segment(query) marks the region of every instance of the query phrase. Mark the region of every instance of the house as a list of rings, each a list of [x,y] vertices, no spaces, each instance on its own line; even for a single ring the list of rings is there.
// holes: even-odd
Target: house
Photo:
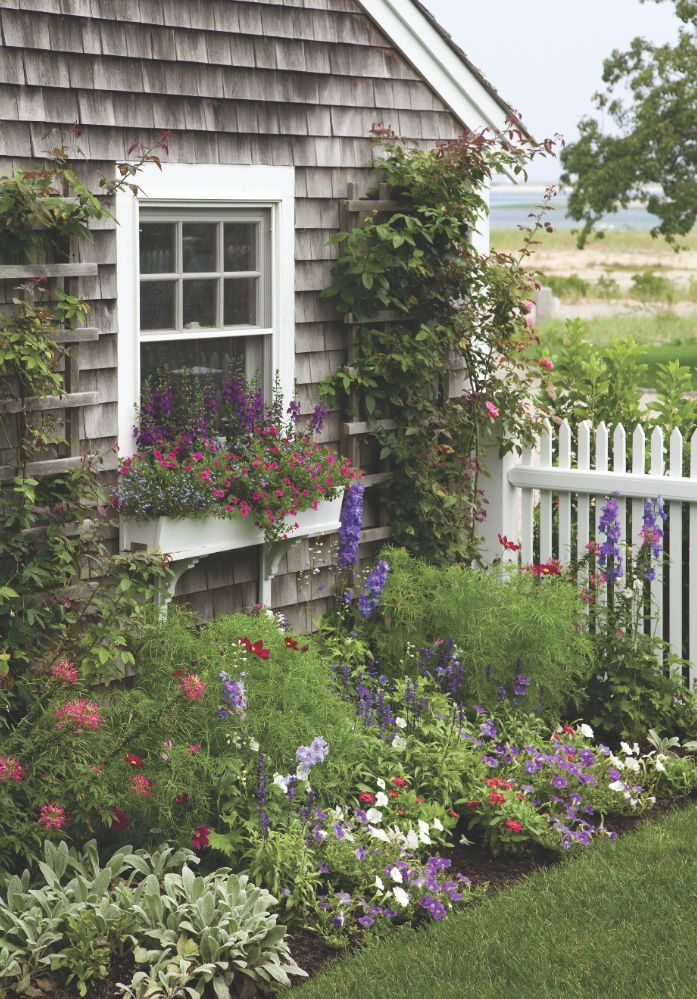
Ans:
[[[81,125],[79,175],[95,189],[99,170],[110,176],[133,143],[151,144],[161,130],[170,130],[169,151],[160,173],[153,165],[139,179],[143,195],[118,194],[114,211],[119,224],[102,224],[79,250],[77,289],[92,305],[90,323],[100,335],[80,347],[80,392],[93,393],[80,411],[81,448],[108,453],[113,468],[117,440],[122,454],[132,450],[133,407],[139,396],[139,376],[173,358],[194,365],[212,356],[242,355],[248,364],[278,371],[288,398],[295,382],[305,413],[316,405],[320,380],[345,360],[349,333],[319,292],[327,286],[336,248],[329,246],[351,183],[360,198],[371,184],[371,124],[382,121],[400,135],[427,145],[484,126],[500,128],[511,110],[417,0],[121,0],[4,0],[0,12],[0,174],[31,163],[55,143],[49,132]],[[176,596],[205,618],[252,605],[258,594],[258,555],[248,549],[201,558],[179,581]],[[300,542],[282,557],[271,588],[272,607],[284,610],[295,626],[305,628],[324,607],[319,588],[328,582],[327,547]],[[367,509],[365,542],[386,535]],[[324,439],[339,440],[339,414],[330,413]],[[0,280],[0,295],[11,301],[15,281]]]

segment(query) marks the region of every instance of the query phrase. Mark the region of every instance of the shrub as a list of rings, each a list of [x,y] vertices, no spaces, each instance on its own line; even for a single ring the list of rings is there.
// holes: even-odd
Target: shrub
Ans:
[[[568,301],[576,302],[580,299],[588,296],[591,287],[589,283],[575,274],[565,276],[545,275],[541,280],[544,285],[550,287],[554,294],[558,297]]]
[[[495,701],[500,687],[512,689],[517,672],[529,675],[538,693],[541,713],[555,718],[567,702],[579,702],[591,667],[589,639],[580,632],[580,605],[574,587],[555,579],[536,580],[528,574],[486,573],[456,566],[439,569],[395,548],[384,553],[392,568],[383,591],[384,617],[372,633],[383,672],[399,672],[399,660],[408,641],[418,647],[451,636],[461,648],[466,696],[482,703]]]
[[[632,287],[629,292],[631,296],[641,301],[651,302],[658,301],[672,303],[675,298],[675,289],[670,280],[649,270],[632,276]]]

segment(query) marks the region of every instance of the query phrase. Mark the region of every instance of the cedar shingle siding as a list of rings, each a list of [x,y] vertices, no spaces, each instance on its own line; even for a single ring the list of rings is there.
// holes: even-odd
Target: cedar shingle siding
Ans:
[[[368,132],[374,120],[382,120],[400,134],[427,143],[457,135],[461,128],[449,110],[353,0],[119,0],[3,0],[0,15],[0,174],[40,156],[56,142],[46,135],[53,127],[67,131],[76,120],[84,127],[79,142],[86,158],[78,173],[93,186],[99,169],[109,174],[134,142],[152,143],[161,129],[171,129],[169,162],[294,165],[296,182],[296,375],[305,412],[318,401],[317,382],[345,359],[346,331],[335,319],[332,304],[317,295],[328,283],[335,250],[326,243],[339,224],[339,203],[350,180],[367,189],[372,148]],[[112,224],[102,223],[93,243],[81,246],[81,260],[99,262],[99,277],[81,279],[80,292],[92,302],[91,324],[106,332],[99,341],[83,345],[81,390],[99,390],[101,405],[84,410],[84,434],[100,449],[114,448],[116,432],[115,236]],[[256,597],[256,556],[252,550],[205,559],[181,579],[178,596],[204,618],[251,605]],[[301,541],[283,561],[273,589],[274,607],[283,608],[296,626],[307,627],[324,606],[321,598],[308,611],[308,579],[295,574],[309,567],[308,544]],[[327,440],[338,439],[338,414],[329,414]],[[312,585],[327,583],[328,570],[322,569]],[[11,299],[12,287],[0,281],[0,293]]]

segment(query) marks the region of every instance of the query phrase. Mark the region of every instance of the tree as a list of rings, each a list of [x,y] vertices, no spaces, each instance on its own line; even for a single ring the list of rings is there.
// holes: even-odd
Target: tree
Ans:
[[[634,38],[627,53],[615,50],[605,62],[603,76],[607,92],[596,94],[593,100],[601,114],[616,125],[612,132],[606,132],[598,118],[590,116],[580,120],[580,139],[566,148],[561,157],[565,171],[561,182],[572,187],[567,210],[571,218],[583,223],[577,243],[582,247],[596,228],[602,216],[628,206],[632,200],[646,201],[648,210],[660,220],[651,231],[653,236],[662,235],[671,243],[691,231],[697,218],[697,0],[652,0],[673,3],[680,25],[676,43],[657,46],[642,38]]]

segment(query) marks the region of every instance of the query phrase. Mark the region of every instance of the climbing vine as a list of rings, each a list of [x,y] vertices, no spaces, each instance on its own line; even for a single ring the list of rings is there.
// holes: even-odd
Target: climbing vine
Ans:
[[[60,334],[85,322],[90,306],[79,298],[38,279],[21,286],[11,308],[0,313],[0,448],[11,477],[0,483],[0,705],[21,716],[54,660],[67,657],[80,666],[85,678],[108,680],[122,676],[117,663],[133,663],[128,637],[146,615],[156,581],[167,572],[163,563],[149,557],[113,554],[113,522],[107,491],[97,458],[85,458],[81,465],[48,476],[36,472],[36,463],[60,457],[64,442],[56,410],[35,404],[65,391],[61,369],[66,352]],[[66,262],[71,239],[91,239],[89,224],[110,214],[104,204],[81,184],[71,168],[68,149],[61,144],[47,163],[0,178],[0,261],[5,263]],[[138,148],[135,162],[123,164],[116,180],[102,178],[101,188],[107,194],[132,185],[131,178],[146,162],[160,163],[156,152],[167,144],[165,135],[151,149]]]
[[[540,230],[551,228],[545,217],[548,199],[523,232],[520,254],[478,252],[471,239],[487,210],[481,191],[499,173],[525,176],[526,166],[537,156],[554,154],[554,140],[538,144],[512,126],[499,136],[469,132],[456,141],[439,142],[434,149],[411,148],[386,129],[376,129],[380,152],[375,166],[399,209],[384,215],[369,211],[356,227],[333,238],[342,247],[330,287],[324,294],[335,299],[339,313],[357,323],[351,361],[323,382],[324,397],[342,406],[349,417],[369,420],[378,443],[380,462],[390,461],[391,479],[380,495],[397,543],[433,561],[473,561],[477,553],[476,525],[485,515],[484,450],[495,441],[505,450],[528,438],[544,412],[535,402],[546,371],[530,355],[534,332],[528,310],[535,279],[527,264]],[[375,321],[386,309],[398,317],[388,322]],[[393,420],[397,429],[382,429],[378,421]]]

